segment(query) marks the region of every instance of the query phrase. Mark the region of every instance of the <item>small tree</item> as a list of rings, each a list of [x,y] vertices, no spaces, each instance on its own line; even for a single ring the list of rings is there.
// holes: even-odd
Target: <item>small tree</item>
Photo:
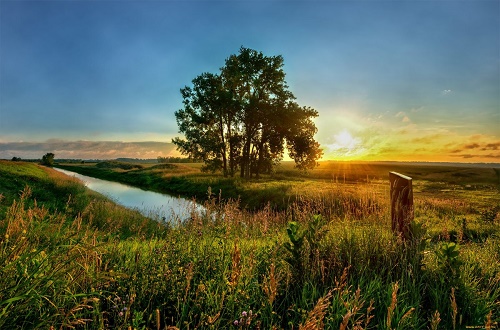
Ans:
[[[42,158],[41,164],[45,166],[52,167],[54,164],[54,153],[46,153]]]

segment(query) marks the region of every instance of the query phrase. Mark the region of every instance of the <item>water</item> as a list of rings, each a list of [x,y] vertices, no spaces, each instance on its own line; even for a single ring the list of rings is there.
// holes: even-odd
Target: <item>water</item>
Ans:
[[[190,218],[192,212],[200,212],[204,210],[203,206],[189,200],[155,192],[143,190],[138,188],[115,182],[94,178],[58,168],[54,169],[65,174],[76,178],[82,181],[86,187],[99,193],[119,204],[131,209],[138,210],[142,214],[153,219],[158,220],[172,221],[183,220]]]

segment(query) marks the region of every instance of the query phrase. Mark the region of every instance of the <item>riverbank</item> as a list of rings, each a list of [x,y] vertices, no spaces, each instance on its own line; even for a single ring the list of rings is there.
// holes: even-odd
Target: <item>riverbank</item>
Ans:
[[[349,194],[343,193],[342,184],[333,187],[329,196],[291,204],[283,213],[269,208],[247,213],[235,203],[222,203],[210,198],[205,205],[210,211],[181,224],[165,225],[147,221],[136,213],[119,207],[97,195],[90,193],[74,180],[33,164],[0,161],[0,204],[3,210],[0,217],[0,328],[51,328],[79,327],[89,329],[115,328],[154,329],[188,329],[258,328],[262,329],[329,328],[442,329],[490,326],[500,321],[500,238],[498,218],[493,215],[495,196],[490,196],[490,213],[482,213],[470,190],[460,190],[460,194],[469,192],[471,203],[464,203],[453,194],[427,189],[416,202],[415,240],[405,245],[391,234],[387,195],[371,192],[372,183]],[[335,212],[317,214],[318,207],[336,204]]]
[[[201,203],[214,198],[224,201],[233,200],[239,200],[242,207],[251,210],[261,209],[270,203],[275,209],[285,210],[290,202],[294,201],[296,196],[289,194],[290,186],[289,182],[269,181],[261,180],[259,187],[255,187],[237,178],[225,178],[215,175],[201,173],[198,168],[183,164],[162,164],[137,168],[126,168],[122,163],[112,162],[107,166],[105,161],[104,167],[101,162],[97,164],[75,165],[68,165],[58,164],[57,167],[85,175],[111,181],[127,184],[144,189],[195,200]]]
[[[258,210],[267,207],[283,211],[298,200],[318,199],[318,194],[329,194],[333,186],[340,187],[344,194],[355,196],[359,195],[359,191],[368,187],[371,192],[377,194],[386,194],[388,190],[388,172],[393,171],[403,173],[413,178],[415,191],[426,197],[431,197],[438,191],[451,190],[454,199],[476,203],[484,203],[476,207],[486,207],[491,201],[491,194],[498,192],[500,185],[498,172],[492,167],[469,165],[446,164],[376,163],[322,162],[318,168],[308,173],[295,170],[292,163],[285,163],[278,167],[273,174],[264,176],[259,179],[247,180],[239,178],[225,178],[217,174],[201,173],[199,164],[142,164],[111,161],[105,161],[100,163],[80,164],[57,164],[58,167],[93,177],[127,184],[144,189],[197,200],[202,203],[209,199],[218,198],[223,201],[238,200],[241,208],[249,210]],[[471,200],[470,195],[478,196]]]

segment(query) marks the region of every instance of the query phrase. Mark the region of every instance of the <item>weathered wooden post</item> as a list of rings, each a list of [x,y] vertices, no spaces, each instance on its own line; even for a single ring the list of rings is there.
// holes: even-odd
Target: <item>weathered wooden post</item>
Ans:
[[[410,231],[410,224],[414,216],[412,182],[412,178],[395,172],[390,172],[389,176],[391,188],[390,190],[391,198],[391,208],[392,230],[394,234],[401,236],[403,240],[410,239],[411,234]]]

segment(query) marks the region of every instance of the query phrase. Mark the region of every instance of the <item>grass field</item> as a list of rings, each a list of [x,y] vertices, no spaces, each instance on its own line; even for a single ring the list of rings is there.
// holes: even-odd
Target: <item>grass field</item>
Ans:
[[[286,163],[271,176],[251,181],[233,180],[202,173],[192,164],[151,165],[131,168],[115,164],[81,164],[64,167],[75,172],[203,200],[208,211],[184,223],[159,224],[113,204],[102,197],[86,190],[81,184],[50,169],[27,163],[0,161],[0,328],[48,328],[219,329],[223,328],[270,329],[430,329],[497,328],[500,320],[500,198],[498,173],[491,168],[453,166],[324,162],[317,170],[305,175]],[[413,177],[415,205],[414,239],[403,243],[390,229],[388,171],[397,171]]]

